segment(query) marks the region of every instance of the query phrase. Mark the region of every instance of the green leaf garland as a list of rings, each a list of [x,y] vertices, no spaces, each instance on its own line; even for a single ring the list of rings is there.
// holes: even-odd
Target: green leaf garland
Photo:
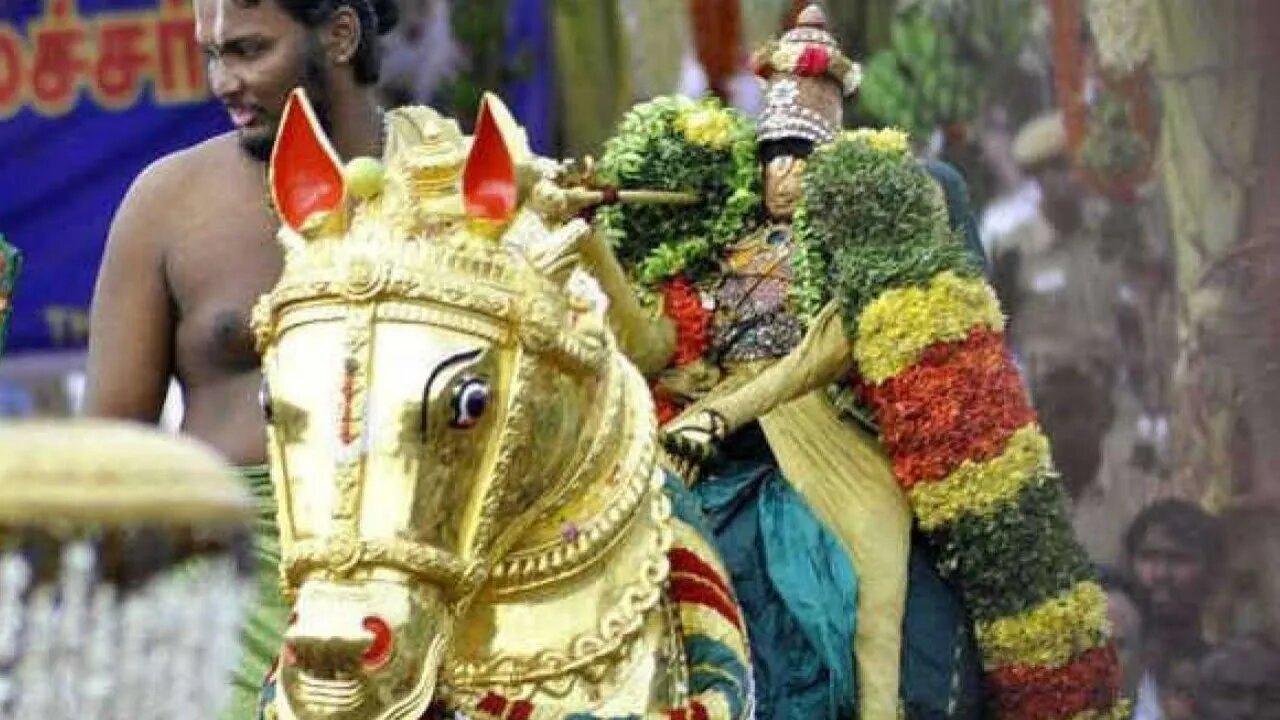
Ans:
[[[620,205],[603,208],[596,216],[625,266],[632,267],[637,282],[650,289],[679,274],[700,277],[714,266],[721,250],[744,234],[759,218],[761,210],[760,174],[756,157],[755,127],[745,117],[712,98],[697,100],[676,96],[663,96],[635,107],[623,118],[616,135],[607,142],[599,167],[600,180],[621,189],[693,191],[704,199],[695,206],[653,205]]]

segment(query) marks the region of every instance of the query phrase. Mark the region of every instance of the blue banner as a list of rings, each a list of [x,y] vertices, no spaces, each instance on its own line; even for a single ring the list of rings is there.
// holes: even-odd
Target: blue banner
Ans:
[[[502,93],[513,114],[526,129],[532,151],[545,155],[552,152],[555,141],[556,92],[554,50],[550,33],[550,19],[547,13],[547,0],[512,0],[507,8],[507,34],[504,51],[507,64],[517,79],[507,84]]]
[[[194,41],[190,0],[3,0],[0,22],[0,211],[0,233],[23,252],[26,263],[13,299],[8,352],[76,348],[86,344],[92,290],[112,215],[132,180],[147,164],[168,153],[229,129],[225,115],[208,94],[201,54]]]

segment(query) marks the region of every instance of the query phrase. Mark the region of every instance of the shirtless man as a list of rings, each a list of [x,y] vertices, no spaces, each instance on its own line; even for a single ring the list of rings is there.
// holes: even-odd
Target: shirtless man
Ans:
[[[252,304],[276,282],[283,260],[274,238],[279,224],[267,205],[266,165],[288,92],[303,85],[341,157],[381,154],[382,120],[372,87],[378,76],[378,35],[392,29],[398,16],[392,0],[194,0],[197,41],[204,51],[211,90],[226,107],[235,130],[156,161],[135,180],[113,220],[93,302],[88,375],[88,412],[93,415],[157,423],[171,376],[178,378],[185,402],[182,431],[207,443],[244,469],[245,480],[258,498],[263,521],[255,540],[263,588],[246,633],[246,663],[238,675],[233,717],[249,717],[269,658],[276,654],[284,611],[274,593],[278,552],[271,487],[261,466],[265,459],[265,428],[258,402],[259,364],[248,325]]]
[[[263,463],[265,454],[263,418],[256,399],[260,374],[247,323],[253,302],[274,284],[283,262],[274,238],[278,224],[266,201],[265,166],[288,91],[303,85],[343,158],[379,152],[382,119],[372,88],[378,72],[377,34],[395,25],[395,7],[390,0],[268,0],[195,0],[197,42],[204,49],[211,91],[223,102],[236,129],[154,162],[134,182],[114,218],[94,298],[90,342],[88,405],[90,414],[157,422],[171,375],[178,378],[184,397],[183,431],[212,445],[233,462],[244,465]]]

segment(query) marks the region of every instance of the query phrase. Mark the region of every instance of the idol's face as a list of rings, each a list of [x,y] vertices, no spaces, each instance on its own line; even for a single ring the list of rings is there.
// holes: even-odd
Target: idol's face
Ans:
[[[769,160],[764,170],[764,199],[766,210],[771,218],[781,220],[790,219],[794,214],[802,195],[802,180],[805,163],[803,159],[786,155],[782,155]]]

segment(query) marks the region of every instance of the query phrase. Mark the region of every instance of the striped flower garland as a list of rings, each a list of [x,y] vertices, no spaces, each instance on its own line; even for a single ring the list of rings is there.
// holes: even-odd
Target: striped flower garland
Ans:
[[[805,276],[834,278],[857,368],[859,396],[874,416],[898,481],[907,493],[919,526],[934,547],[941,572],[958,588],[972,617],[996,716],[1024,720],[1124,717],[1117,659],[1108,638],[1105,597],[1067,519],[1064,495],[1051,464],[1049,450],[1004,341],[1002,313],[993,292],[959,243],[937,233],[938,199],[927,175],[919,169],[906,148],[869,143],[870,133],[851,133],[814,153],[806,173],[804,206],[825,211],[800,213],[795,234],[808,264],[819,258],[825,272]],[[814,288],[797,288],[802,297]]]

